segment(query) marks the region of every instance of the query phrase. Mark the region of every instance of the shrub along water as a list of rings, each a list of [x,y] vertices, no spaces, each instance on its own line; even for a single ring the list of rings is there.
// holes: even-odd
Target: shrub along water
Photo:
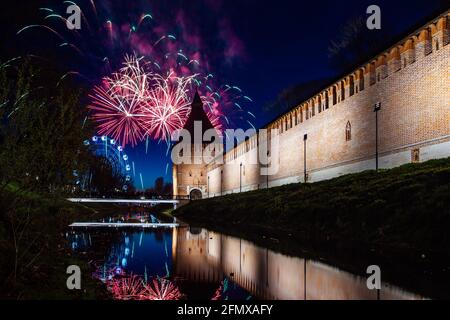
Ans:
[[[72,253],[64,236],[69,224],[76,220],[92,220],[110,214],[111,211],[100,208],[95,209],[71,203],[55,196],[43,195],[32,191],[21,189],[14,185],[2,185],[0,192],[0,244],[0,298],[7,299],[89,299],[106,297],[106,291],[99,283],[92,280],[90,276],[91,272],[86,262],[79,259]],[[68,290],[66,284],[67,277],[66,270],[69,265],[79,265],[82,272],[82,290]]]

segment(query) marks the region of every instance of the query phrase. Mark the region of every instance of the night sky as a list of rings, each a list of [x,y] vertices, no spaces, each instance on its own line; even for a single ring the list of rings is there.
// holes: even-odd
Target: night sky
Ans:
[[[376,4],[381,6],[383,31],[393,37],[386,40],[386,48],[390,45],[389,41],[397,38],[414,27],[449,7],[449,1],[436,0],[380,1],[367,0],[349,1],[329,1],[245,0],[237,1],[227,0],[156,1],[146,0],[138,1],[124,0],[106,1],[96,0],[95,4],[108,8],[111,19],[122,26],[140,12],[150,12],[160,24],[170,31],[175,30],[184,36],[184,41],[191,45],[195,44],[209,70],[224,83],[231,83],[240,87],[254,102],[245,108],[258,117],[253,122],[258,129],[284,110],[268,107],[284,89],[311,81],[336,78],[342,71],[330,66],[328,47],[346,21],[355,17],[366,16],[365,12],[368,5]],[[84,59],[72,59],[64,53],[41,31],[33,36],[16,36],[17,31],[27,25],[42,22],[40,7],[52,7],[60,5],[62,1],[18,1],[3,2],[0,9],[1,33],[0,61],[27,53],[34,53],[54,58],[60,69],[73,69],[75,64],[79,70],[93,73],[97,70]],[[146,155],[144,143],[133,149],[127,146],[127,152],[136,165],[137,172],[142,172],[145,187],[152,186],[156,177],[163,176],[166,181],[171,181],[171,165],[166,169],[169,159],[166,155],[166,145],[151,142]],[[130,48],[125,46],[110,53],[118,59]],[[85,47],[93,47],[96,39],[87,39],[90,43]],[[138,177],[135,184],[140,187]],[[237,120],[236,125],[243,125]],[[99,71],[98,78],[102,77]]]

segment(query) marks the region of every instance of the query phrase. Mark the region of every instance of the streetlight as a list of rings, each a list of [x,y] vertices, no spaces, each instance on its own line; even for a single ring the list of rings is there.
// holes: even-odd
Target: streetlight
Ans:
[[[307,147],[307,143],[308,135],[306,134],[304,134],[304,165],[304,180],[305,184],[307,181],[307,163],[306,159],[307,151],[306,152]]]
[[[242,191],[242,169],[243,165],[244,164],[240,163],[240,194]]]
[[[307,288],[306,284],[307,280],[307,268],[306,263],[307,261],[305,256],[304,261],[304,300],[307,300]]]
[[[374,106],[374,111],[376,115],[376,153],[376,170],[378,173],[379,167],[379,159],[378,142],[378,113],[381,109],[381,102],[377,102]]]
[[[221,174],[220,189],[220,193],[222,197],[223,194],[223,170],[221,170]]]
[[[269,177],[268,170],[267,170],[266,175],[266,186],[268,190],[269,188]],[[267,163],[269,160],[268,161],[270,153],[268,150],[267,153]],[[269,166],[269,165],[267,165],[267,169],[270,167]]]

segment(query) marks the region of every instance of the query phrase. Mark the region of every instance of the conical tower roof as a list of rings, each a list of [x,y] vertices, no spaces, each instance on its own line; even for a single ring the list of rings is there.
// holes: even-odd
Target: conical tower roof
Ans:
[[[193,138],[194,132],[194,122],[202,122],[202,135],[206,130],[215,129],[208,117],[203,107],[203,103],[200,96],[196,90],[196,92],[191,105],[191,111],[187,120],[183,128],[189,131]]]

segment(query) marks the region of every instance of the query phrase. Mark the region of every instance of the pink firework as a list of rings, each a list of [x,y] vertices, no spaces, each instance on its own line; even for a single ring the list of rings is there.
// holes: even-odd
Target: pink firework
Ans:
[[[227,119],[223,114],[221,110],[221,106],[218,98],[216,98],[220,95],[216,92],[205,91],[205,94],[200,91],[201,99],[204,104],[207,115],[212,124],[218,131],[222,132],[225,126],[221,123],[221,118]]]
[[[92,119],[98,123],[99,134],[110,136],[124,145],[130,144],[133,146],[149,137],[155,140],[162,140],[169,141],[173,132],[183,127],[189,115],[193,94],[197,89],[200,93],[206,113],[212,124],[218,131],[222,131],[232,123],[224,113],[224,109],[235,108],[244,113],[239,99],[247,101],[252,101],[249,97],[243,95],[238,87],[227,85],[214,91],[208,83],[212,76],[203,77],[195,73],[185,76],[173,69],[165,73],[155,69],[152,61],[142,57],[130,56],[125,56],[124,66],[116,73],[109,77],[104,78],[102,85],[96,87],[91,95],[92,101],[89,107],[92,113]]]
[[[142,106],[142,113],[145,117],[144,119],[146,134],[157,140],[168,140],[174,131],[182,128],[189,114],[190,110],[191,99],[190,95],[192,82],[195,76],[185,77],[175,77],[172,73],[165,77],[158,74],[152,74],[152,86],[147,92],[145,102]]]
[[[211,299],[212,300],[221,300],[222,298],[223,293],[224,289],[224,285],[223,281],[222,281],[219,287],[215,292],[214,295]]]
[[[124,145],[130,144],[134,145],[148,137],[157,140],[169,140],[173,132],[183,127],[189,115],[191,101],[195,87],[198,85],[197,74],[186,76],[178,76],[172,71],[165,76],[151,70],[152,63],[141,58],[126,56],[123,68],[112,76],[104,79],[103,85],[96,87],[91,95],[92,101],[89,107],[92,112],[92,118],[97,122],[100,135],[107,135],[119,141]],[[220,131],[218,104],[211,94],[201,95],[205,103],[207,113],[213,125]]]
[[[130,56],[126,56],[123,68],[111,77],[104,77],[102,85],[95,87],[93,92],[90,96],[92,101],[88,108],[93,112],[92,119],[98,123],[99,134],[109,136],[122,143],[123,146],[130,144],[133,146],[144,139],[145,130],[143,120],[144,116],[140,114],[141,108],[146,96],[148,87],[148,77],[141,63],[142,59],[138,59]]]
[[[183,9],[174,16],[172,10],[163,10],[157,14],[135,10],[144,9],[139,5],[133,5],[132,10],[125,15],[131,19],[120,19],[120,24],[111,19],[116,11],[120,14],[124,8],[120,1],[100,1],[88,0],[81,3],[79,7],[82,19],[82,29],[70,31],[67,27],[67,19],[57,14],[57,9],[39,8],[44,15],[42,23],[26,26],[17,32],[18,35],[39,30],[37,37],[44,31],[62,42],[58,48],[65,54],[72,54],[78,62],[80,58],[86,75],[77,70],[68,70],[61,78],[58,85],[67,79],[75,76],[88,81],[98,81],[100,75],[108,75],[90,94],[91,102],[89,107],[92,118],[98,127],[98,134],[111,136],[124,146],[128,144],[135,145],[147,138],[164,139],[187,118],[184,95],[188,94],[190,99],[197,88],[204,103],[207,114],[211,122],[218,131],[223,131],[227,128],[254,126],[252,121],[257,117],[245,108],[252,100],[235,85],[222,83],[222,79],[216,79],[210,68],[216,64],[209,56],[206,41],[210,37],[203,37]],[[225,46],[223,60],[234,59],[242,49],[242,44],[226,23],[219,24],[220,28],[219,37],[214,45]],[[178,78],[191,77],[195,85],[182,95],[174,88],[159,88],[152,83],[154,74],[158,74],[165,78],[171,73]],[[123,61],[122,54],[133,54],[125,57],[125,66],[116,72],[117,68]],[[170,18],[158,22],[157,17],[164,17],[165,12],[170,12]],[[151,99],[160,101],[156,104],[146,98],[149,93]],[[168,96],[162,95],[163,92],[171,92]],[[135,54],[146,57],[137,58]],[[150,92],[157,87],[156,92]]]
[[[144,285],[146,292],[146,298],[150,300],[179,300],[183,297],[177,286],[170,281],[166,279],[158,278],[157,280],[156,278],[147,285]]]
[[[147,300],[147,291],[145,286],[144,288],[143,280],[142,278],[134,275],[132,275],[128,277],[116,279],[115,278],[108,282],[109,286],[115,300]]]
[[[143,131],[142,118],[138,113],[141,105],[141,101],[136,93],[129,90],[129,88],[120,86],[116,83],[114,83],[114,79],[104,79],[103,85],[95,87],[93,93],[89,96],[93,99],[88,108],[93,112],[92,119],[98,123],[98,134],[109,136],[122,143],[123,146],[130,144],[134,146],[143,139],[144,129]]]

